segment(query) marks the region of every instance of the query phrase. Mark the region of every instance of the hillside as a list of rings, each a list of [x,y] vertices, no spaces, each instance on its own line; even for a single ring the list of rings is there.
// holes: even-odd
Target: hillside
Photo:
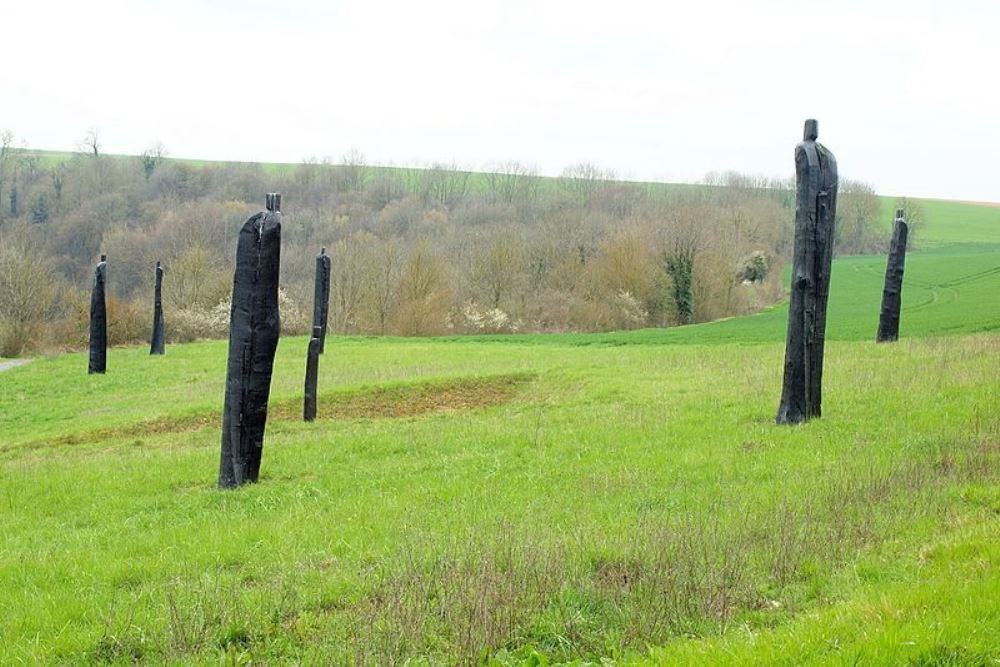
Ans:
[[[718,186],[630,183],[586,162],[568,167],[563,178],[548,178],[517,162],[497,163],[493,172],[464,172],[449,164],[421,169],[370,166],[359,155],[340,165],[307,161],[293,166],[170,159],[158,153],[131,156],[60,154],[5,150],[0,159],[0,237],[0,274],[11,276],[10,289],[0,290],[0,356],[80,348],[86,341],[87,292],[96,260],[103,255],[109,258],[108,288],[113,299],[111,341],[119,345],[143,338],[154,262],[165,267],[164,299],[172,315],[167,334],[172,342],[224,337],[237,228],[260,207],[263,192],[283,192],[283,259],[281,270],[286,333],[305,333],[311,302],[313,257],[326,247],[334,264],[331,326],[337,333],[420,335],[497,332],[602,331],[705,321],[754,311],[780,297],[779,268],[787,252],[788,185],[731,174]],[[876,221],[880,203],[869,187],[857,183],[846,195],[842,249],[867,249],[885,243]],[[752,270],[751,288],[734,288]]]
[[[0,374],[0,522],[5,530],[0,566],[0,662],[388,663],[416,657],[430,664],[490,659],[497,664],[541,664],[569,660],[654,664],[892,663],[987,664],[1000,658],[998,511],[1000,507],[1000,307],[1000,210],[948,202],[927,202],[926,248],[908,256],[900,343],[873,344],[884,262],[880,255],[836,259],[833,276],[823,418],[794,429],[772,424],[780,386],[786,308],[704,324],[613,333],[414,338],[335,336],[320,363],[320,420],[308,425],[299,421],[305,338],[285,337],[279,344],[261,483],[233,493],[215,490],[226,342],[168,345],[166,357],[150,357],[144,345],[111,349],[107,376],[87,376],[84,353],[44,357]]]

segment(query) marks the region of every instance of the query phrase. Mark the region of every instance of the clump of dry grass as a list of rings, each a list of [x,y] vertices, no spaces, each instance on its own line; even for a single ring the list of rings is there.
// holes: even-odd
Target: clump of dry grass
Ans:
[[[337,611],[347,618],[343,659],[356,664],[395,664],[415,655],[432,656],[447,663],[471,664],[497,652],[531,644],[559,659],[600,656],[667,642],[675,636],[725,630],[747,612],[783,609],[796,588],[818,572],[830,573],[865,549],[875,546],[915,519],[943,514],[942,490],[950,483],[995,479],[1000,457],[998,442],[977,441],[930,448],[892,465],[865,455],[816,479],[812,493],[786,496],[763,502],[749,499],[720,500],[710,507],[661,520],[648,520],[634,526],[628,544],[607,546],[598,534],[572,543],[559,539],[543,541],[507,524],[488,535],[465,535],[443,548],[440,543],[415,541],[402,561],[382,563],[380,577],[370,593],[354,605]]]

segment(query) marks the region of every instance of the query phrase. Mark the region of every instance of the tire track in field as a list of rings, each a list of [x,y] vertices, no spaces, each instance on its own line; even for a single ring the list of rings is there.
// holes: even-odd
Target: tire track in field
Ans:
[[[1000,274],[1000,265],[984,270],[975,272],[939,283],[934,283],[917,280],[910,281],[931,291],[931,299],[903,309],[910,312],[920,311],[935,305],[958,302],[961,296],[961,292],[959,288]]]
[[[921,311],[934,306],[957,302],[961,296],[961,292],[958,288],[983,280],[1000,275],[1000,264],[993,267],[964,275],[938,283],[905,276],[904,285],[908,283],[928,290],[930,294],[929,298],[914,304],[904,306],[903,310],[910,313]],[[879,274],[877,267],[872,264],[863,269],[872,274]]]
[[[995,275],[1000,274],[1000,265],[992,268],[955,279],[941,284],[941,286],[948,287],[956,285],[962,285]]]

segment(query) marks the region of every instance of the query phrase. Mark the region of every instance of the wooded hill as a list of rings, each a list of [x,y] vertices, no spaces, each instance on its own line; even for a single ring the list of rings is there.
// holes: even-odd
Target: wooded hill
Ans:
[[[160,147],[138,156],[102,155],[96,141],[86,153],[54,153],[15,148],[8,133],[0,157],[0,354],[10,356],[24,351],[78,346],[86,340],[86,312],[93,264],[101,253],[109,255],[110,334],[113,344],[141,340],[148,335],[154,263],[159,259],[168,271],[163,287],[169,340],[225,337],[236,235],[243,220],[262,208],[264,192],[283,192],[282,312],[284,333],[304,333],[311,313],[313,258],[322,246],[332,255],[331,327],[334,332],[415,335],[476,332],[587,331],[671,326],[752,312],[781,298],[780,268],[791,250],[794,197],[790,182],[731,173],[710,175],[699,185],[628,182],[587,162],[568,167],[561,177],[544,177],[520,162],[496,163],[480,173],[440,164],[421,169],[371,166],[356,152],[336,164],[313,161],[294,164],[228,163],[170,159]],[[868,184],[844,181],[838,211],[838,253],[880,252],[887,240],[881,202]]]

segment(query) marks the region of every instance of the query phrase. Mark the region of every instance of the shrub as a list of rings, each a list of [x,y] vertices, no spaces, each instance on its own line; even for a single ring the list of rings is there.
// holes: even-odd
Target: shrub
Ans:
[[[647,322],[649,314],[640,301],[634,295],[627,291],[621,290],[615,294],[614,301],[620,318],[619,322],[622,328],[636,328],[644,326]]]
[[[278,294],[278,300],[281,318],[281,331],[282,335],[302,335],[311,333],[312,322],[311,317],[311,313],[301,308],[288,294],[284,289],[279,289]]]
[[[519,324],[509,314],[498,308],[484,308],[472,301],[468,301],[460,308],[448,314],[447,321],[448,328],[470,333],[511,333],[519,330]]]
[[[152,324],[152,312],[133,302],[128,302],[121,300],[114,296],[108,294],[106,301],[108,336],[108,345],[119,345],[136,343],[148,340]],[[89,324],[89,308],[87,315]]]
[[[189,342],[201,339],[219,339],[228,337],[231,301],[227,298],[208,310],[192,308],[182,309],[165,314],[167,338],[172,342]]]
[[[770,260],[764,252],[760,251],[755,251],[749,257],[744,260],[738,273],[738,277],[741,282],[754,283],[759,283],[764,281],[768,275],[770,267]]]
[[[24,228],[15,228],[0,244],[0,356],[19,356],[31,342],[35,341],[45,319],[51,315],[59,285],[53,274],[48,259],[40,253],[37,244],[37,235]]]
[[[189,342],[201,339],[223,339],[228,337],[231,311],[231,294],[210,309],[187,308],[165,313],[167,337],[172,342]],[[283,288],[278,290],[278,298],[282,335],[301,335],[311,332],[311,319],[288,295]]]

